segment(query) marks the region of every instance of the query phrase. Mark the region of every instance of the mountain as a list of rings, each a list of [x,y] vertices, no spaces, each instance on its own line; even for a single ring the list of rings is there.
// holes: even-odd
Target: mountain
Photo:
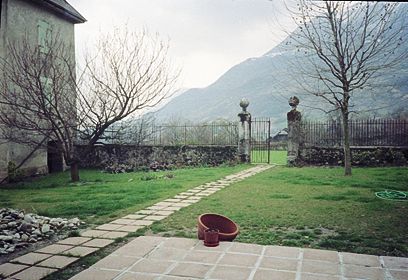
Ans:
[[[307,56],[301,53],[290,44],[290,39],[288,38],[260,57],[250,58],[233,67],[220,77],[216,82],[205,88],[193,88],[174,98],[156,113],[156,119],[162,122],[166,122],[172,119],[181,119],[196,122],[204,122],[222,119],[237,121],[237,115],[241,109],[238,104],[242,98],[246,98],[251,102],[247,110],[255,117],[269,117],[273,119],[275,131],[286,126],[286,114],[290,109],[288,102],[289,97],[295,95],[299,97],[301,102],[299,108],[307,118],[322,118],[325,114],[320,110],[315,110],[316,106],[330,110],[330,106],[321,99],[311,98],[299,84],[300,77],[296,70],[307,64]],[[407,112],[406,106],[408,99],[408,62],[404,61],[393,73],[398,73],[398,75],[384,73],[374,80],[375,86],[355,92],[352,100],[353,110],[359,112],[359,117],[380,116],[388,115],[397,112]],[[306,77],[303,82],[308,85],[316,83]],[[402,51],[408,53],[408,45],[404,44]],[[405,43],[408,36],[408,32],[406,30],[404,36]],[[402,5],[402,8],[407,10],[408,5]],[[306,69],[306,73],[312,70]]]
[[[275,52],[270,52],[258,58],[251,58],[231,68],[214,83],[206,88],[200,88],[190,89],[170,101],[160,110],[155,114],[158,120],[165,121],[174,118],[186,119],[197,122],[204,122],[219,119],[234,120],[238,119],[237,115],[240,111],[239,103],[242,98],[247,98],[250,102],[248,109],[255,117],[274,117],[278,119],[281,115],[285,115],[290,108],[287,101],[292,92],[286,92],[278,89],[278,80],[286,79],[283,71],[279,71],[279,65],[285,65],[285,56]]]

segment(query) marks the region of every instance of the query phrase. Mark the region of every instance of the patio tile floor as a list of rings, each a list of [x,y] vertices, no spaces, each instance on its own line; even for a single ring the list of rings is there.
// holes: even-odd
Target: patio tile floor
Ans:
[[[360,255],[333,251],[273,246],[265,246],[232,242],[220,242],[219,247],[204,247],[202,241],[191,239],[170,237],[172,238],[148,236],[142,236],[125,245],[83,272],[71,278],[71,280],[93,279],[95,278],[82,278],[86,275],[98,274],[108,270],[111,274],[110,278],[105,275],[103,279],[121,280],[126,279],[223,279],[238,280],[242,279],[255,280],[359,280],[364,279],[377,280],[398,280],[407,279],[408,271],[408,258],[379,257],[368,255]],[[376,263],[377,258],[383,265]],[[323,261],[322,256],[329,256]],[[389,266],[384,265],[387,262]]]

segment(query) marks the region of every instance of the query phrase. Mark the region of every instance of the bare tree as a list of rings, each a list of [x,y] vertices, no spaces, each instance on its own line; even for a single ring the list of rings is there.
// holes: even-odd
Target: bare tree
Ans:
[[[72,46],[66,46],[58,35],[52,38],[48,38],[47,47],[30,44],[28,35],[18,42],[9,42],[7,49],[7,57],[0,60],[0,64],[2,71],[2,76],[0,80],[0,104],[3,108],[0,112],[0,125],[2,132],[2,137],[10,141],[31,146],[34,150],[45,147],[51,139],[59,143],[59,151],[63,153],[66,164],[71,166],[72,180],[79,180],[75,176],[74,143],[76,127],[76,113],[75,81],[74,77],[68,73],[74,73],[74,60]]]
[[[133,114],[143,112],[156,106],[173,93],[176,80],[179,72],[173,69],[167,58],[168,44],[160,40],[157,34],[153,36],[145,30],[138,32],[131,32],[126,28],[122,30],[117,29],[112,33],[101,37],[96,46],[96,55],[92,56],[88,55],[85,59],[86,64],[84,77],[86,82],[79,92],[79,102],[82,121],[81,139],[92,145],[98,141],[108,127],[114,123],[125,119]]]
[[[28,39],[9,43],[7,57],[0,60],[3,76],[1,80],[0,104],[2,108],[0,115],[0,127],[3,131],[3,136],[12,142],[30,145],[37,148],[46,146],[49,141],[56,141],[58,151],[63,153],[66,164],[71,167],[71,180],[79,181],[79,172],[78,168],[79,158],[75,150],[75,143],[79,137],[86,146],[91,147],[98,142],[110,126],[156,105],[171,95],[178,73],[172,69],[167,60],[168,44],[161,41],[157,35],[152,36],[146,30],[139,33],[116,29],[113,33],[101,37],[96,48],[96,55],[92,57],[88,56],[77,80],[72,46],[66,46],[60,36],[48,36],[45,45],[39,46],[30,44]]]
[[[351,111],[351,98],[357,93],[362,94],[367,93],[369,89],[379,77],[387,71],[391,72],[396,65],[407,58],[406,49],[402,48],[406,40],[403,35],[407,27],[404,16],[397,3],[390,3],[323,1],[315,1],[299,0],[296,10],[292,10],[292,17],[297,26],[297,30],[291,35],[291,39],[297,50],[303,58],[303,63],[298,65],[305,82],[302,87],[307,93],[322,99],[333,108],[327,111],[337,110],[341,113],[344,136],[343,142],[345,175],[351,175],[351,154],[348,124]]]
[[[104,135],[100,139],[107,143],[122,144],[129,144],[139,146],[148,144],[152,142],[152,139],[155,132],[155,119],[154,115],[150,114],[146,114],[142,116],[137,118],[130,118],[129,120],[118,122],[112,125],[109,129],[105,131]]]

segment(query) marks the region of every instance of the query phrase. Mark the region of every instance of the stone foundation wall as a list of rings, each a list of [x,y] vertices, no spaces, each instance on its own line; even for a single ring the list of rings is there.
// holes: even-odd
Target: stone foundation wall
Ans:
[[[408,164],[408,147],[351,147],[352,155],[352,166],[368,166],[372,167],[377,166],[403,166]],[[340,148],[305,147],[301,148],[300,153],[301,160],[304,165],[326,166],[339,166],[343,165],[343,150]]]
[[[238,151],[236,146],[146,146],[124,145],[105,145],[94,147],[91,151],[87,151],[86,147],[82,146],[77,146],[78,151],[81,156],[80,167],[112,169],[113,172],[118,168],[122,171],[128,171],[154,167],[158,165],[158,169],[165,168],[206,165],[214,166],[226,163],[235,163],[237,160],[237,155]]]

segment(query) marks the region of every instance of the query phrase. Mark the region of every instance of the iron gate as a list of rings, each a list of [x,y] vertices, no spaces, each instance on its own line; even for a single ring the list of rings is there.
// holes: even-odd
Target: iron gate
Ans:
[[[266,163],[271,164],[271,158],[270,154],[271,148],[270,141],[271,143],[271,122],[270,118],[255,118],[250,120],[250,143],[251,153],[250,158],[252,163]]]

